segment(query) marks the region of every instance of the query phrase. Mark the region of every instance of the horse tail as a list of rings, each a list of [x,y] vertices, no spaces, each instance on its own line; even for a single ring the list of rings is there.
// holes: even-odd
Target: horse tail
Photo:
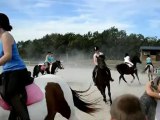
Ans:
[[[74,90],[75,92],[79,93],[83,93],[88,92],[91,88],[93,84],[93,81],[91,81],[90,85],[87,89],[82,91]]]
[[[84,99],[82,100],[81,96],[83,96],[79,94],[74,90],[73,90],[70,88],[72,92],[74,105],[80,110],[82,111],[91,114],[89,113],[93,113],[99,110],[101,108],[92,107],[98,104],[96,103],[98,102],[96,99],[96,102],[92,101],[85,101]]]

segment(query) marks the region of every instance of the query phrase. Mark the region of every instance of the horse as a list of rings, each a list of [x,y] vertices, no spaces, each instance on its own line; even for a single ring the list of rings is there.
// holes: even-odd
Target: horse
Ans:
[[[60,113],[63,117],[69,120],[78,120],[75,109],[76,107],[80,110],[86,113],[91,114],[95,112],[101,108],[97,108],[94,106],[98,103],[94,101],[96,100],[90,101],[85,100],[82,96],[83,92],[85,95],[86,91],[87,90],[81,91],[77,91],[72,89],[62,78],[52,74],[47,74],[45,75],[44,75],[34,78],[34,84],[36,84],[40,89],[44,95],[43,100],[29,106],[28,105],[28,110],[30,117],[30,119],[35,120],[55,120],[53,119],[59,116],[56,116],[56,113]],[[36,96],[37,94],[35,93],[34,95]],[[33,93],[35,92],[33,91],[32,91]]]
[[[107,67],[105,61],[105,57],[104,55],[100,55],[97,57],[97,61],[98,65],[96,74],[95,79],[95,84],[102,95],[103,97],[103,101],[106,103],[107,102],[106,97],[105,91],[106,89],[106,85],[108,89],[108,93],[110,104],[111,106],[112,102],[112,101],[110,89],[110,80],[111,76],[109,76],[109,73],[107,73],[106,69],[110,69],[108,68]]]
[[[35,65],[35,67],[33,69],[33,76],[34,78],[39,76],[38,75],[40,72],[43,76],[45,73],[50,74],[55,74],[56,70],[56,68],[63,69],[65,68],[63,66],[61,62],[62,61],[56,60],[56,62],[52,63],[49,67],[45,68],[47,67],[43,64]]]
[[[144,69],[143,73],[147,70],[149,81],[152,80],[153,80],[154,70],[154,69],[153,65],[149,64],[147,64],[145,69]]]
[[[137,63],[141,63],[140,64],[142,63],[140,59],[136,54],[135,57],[134,55],[132,59],[131,57],[131,62],[133,63],[133,67],[129,67],[126,63],[122,63],[117,65],[116,66],[117,71],[120,73],[119,80],[119,85],[120,83],[121,77],[127,84],[127,82],[124,77],[125,73],[127,75],[132,75],[133,76],[133,80],[131,82],[132,84],[135,78],[134,74],[135,74],[139,82],[139,84],[141,84],[139,80],[137,67],[136,66]]]

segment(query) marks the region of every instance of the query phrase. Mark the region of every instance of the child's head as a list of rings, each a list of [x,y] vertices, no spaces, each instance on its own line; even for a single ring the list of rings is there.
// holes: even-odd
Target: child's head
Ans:
[[[111,120],[145,120],[145,116],[141,109],[141,105],[139,100],[138,97],[135,96],[130,94],[126,94],[122,95],[118,97],[115,99],[114,100],[112,105],[111,106],[110,112],[111,116]]]

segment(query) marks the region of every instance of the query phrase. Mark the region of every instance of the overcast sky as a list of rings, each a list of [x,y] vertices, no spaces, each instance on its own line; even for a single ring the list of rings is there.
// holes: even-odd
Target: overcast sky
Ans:
[[[0,0],[0,12],[7,14],[10,19],[11,24],[14,28],[12,32],[14,36],[16,41],[21,41],[37,39],[41,38],[47,34],[55,33],[59,33],[64,34],[70,32],[85,34],[89,31],[93,32],[97,31],[101,33],[102,31],[114,26],[120,30],[125,30],[128,34],[132,33],[145,35],[143,36],[148,37],[156,37],[160,38],[160,0]]]

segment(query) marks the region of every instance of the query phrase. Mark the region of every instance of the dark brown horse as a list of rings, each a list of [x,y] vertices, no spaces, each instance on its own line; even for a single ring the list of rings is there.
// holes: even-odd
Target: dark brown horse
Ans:
[[[64,68],[62,65],[61,61],[57,60],[57,61],[53,63],[50,65],[48,66],[50,67],[44,68],[46,66],[44,64],[40,65],[42,64],[38,65],[35,65],[34,69],[33,70],[33,77],[38,77],[38,75],[40,72],[43,76],[45,73],[50,74],[55,74],[57,68],[61,69],[65,69]]]
[[[106,66],[105,60],[105,56],[103,55],[99,55],[99,57],[97,57],[97,61],[98,65],[95,78],[95,84],[102,95],[103,97],[103,101],[106,102],[107,102],[106,97],[105,91],[106,89],[106,85],[108,89],[108,93],[110,104],[112,104],[112,102],[110,88],[110,80],[111,76],[109,74],[106,69],[110,69]],[[110,70],[109,71],[110,73]]]
[[[133,67],[129,67],[126,63],[122,63],[117,65],[116,66],[117,71],[120,73],[119,80],[119,85],[120,83],[121,77],[127,84],[127,82],[124,77],[125,73],[127,75],[132,75],[133,77],[133,81],[132,79],[131,84],[133,82],[135,78],[134,73],[136,75],[139,82],[141,84],[139,80],[137,67],[136,66],[137,63],[140,63],[141,65],[141,61],[139,57],[137,56],[133,56],[135,57],[131,58],[131,62],[134,64]]]

